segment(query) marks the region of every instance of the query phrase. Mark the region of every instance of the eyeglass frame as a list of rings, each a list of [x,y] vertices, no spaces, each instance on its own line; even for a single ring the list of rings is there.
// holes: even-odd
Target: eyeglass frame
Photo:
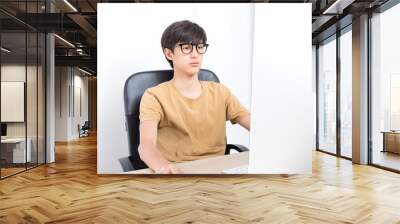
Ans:
[[[186,55],[191,54],[193,52],[194,46],[196,46],[196,50],[198,54],[205,54],[207,51],[209,44],[205,43],[200,43],[196,44],[192,43],[182,43],[175,45],[180,47],[182,53]],[[192,46],[190,52],[186,53],[184,52],[182,46],[185,45],[190,45]],[[206,49],[205,49],[204,53],[200,53],[198,49],[198,45],[201,44],[203,44],[204,45]]]

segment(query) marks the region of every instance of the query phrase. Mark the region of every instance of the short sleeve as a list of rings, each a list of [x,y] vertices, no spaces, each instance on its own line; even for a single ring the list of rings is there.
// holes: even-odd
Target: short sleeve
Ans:
[[[234,124],[241,120],[243,118],[250,114],[249,113],[247,109],[243,106],[241,104],[237,98],[233,95],[227,87],[224,87],[224,90],[226,98],[226,116],[227,120],[231,121],[232,124]]]
[[[156,97],[151,92],[147,91],[146,90],[141,99],[140,106],[139,117],[140,121],[155,121],[159,122],[162,119],[163,115],[162,107]]]

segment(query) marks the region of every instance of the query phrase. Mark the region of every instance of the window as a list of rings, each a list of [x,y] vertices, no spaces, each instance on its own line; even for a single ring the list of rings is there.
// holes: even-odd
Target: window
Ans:
[[[398,21],[400,21],[400,6],[399,4],[379,14],[374,14],[371,20],[371,48],[371,64],[372,68],[371,75],[371,122],[372,152],[371,154],[372,164],[400,171],[400,131],[400,93],[400,64],[398,60],[400,57],[400,34],[398,31]]]
[[[323,44],[319,45],[318,52],[318,112],[319,119],[318,126],[318,148],[321,150],[332,153],[336,153],[336,83],[336,42],[335,36]]]
[[[352,37],[351,26],[350,26],[343,31],[340,37],[340,123],[340,142],[341,143],[340,152],[341,156],[352,158]]]

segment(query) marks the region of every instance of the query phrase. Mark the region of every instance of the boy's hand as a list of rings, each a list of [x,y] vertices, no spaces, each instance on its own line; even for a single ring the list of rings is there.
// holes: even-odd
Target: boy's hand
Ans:
[[[154,170],[156,174],[181,174],[183,173],[176,165],[172,164],[167,164],[163,165]]]

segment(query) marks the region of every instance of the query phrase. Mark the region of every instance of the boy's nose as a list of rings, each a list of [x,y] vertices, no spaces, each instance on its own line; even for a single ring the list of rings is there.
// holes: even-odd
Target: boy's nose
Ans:
[[[197,57],[199,54],[197,51],[196,47],[193,47],[193,49],[191,53],[189,54],[193,57]]]

